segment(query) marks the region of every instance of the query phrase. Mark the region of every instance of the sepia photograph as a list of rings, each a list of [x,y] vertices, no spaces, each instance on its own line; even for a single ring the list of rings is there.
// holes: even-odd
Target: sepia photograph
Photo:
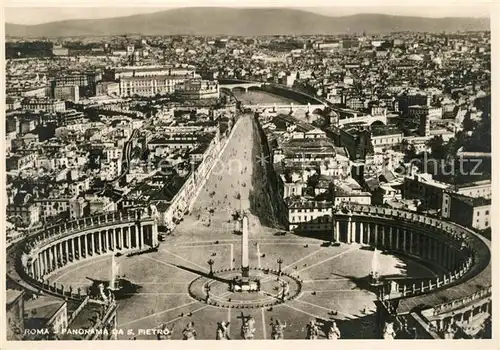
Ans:
[[[157,4],[141,7],[141,3],[49,6],[7,4],[4,8],[4,129],[2,196],[5,210],[1,248],[5,304],[0,348],[10,349],[11,343],[31,344],[22,349],[37,349],[35,341],[278,340],[337,340],[333,347],[345,340],[469,340],[467,347],[494,338],[493,267],[492,106],[492,7],[485,2],[425,6],[417,4],[356,6],[346,3],[317,6],[304,1],[285,6]]]

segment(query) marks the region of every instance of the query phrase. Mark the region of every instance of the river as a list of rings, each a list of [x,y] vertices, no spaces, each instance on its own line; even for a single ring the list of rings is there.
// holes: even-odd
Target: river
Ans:
[[[292,99],[273,94],[263,91],[249,90],[251,91],[246,92],[243,90],[238,89],[234,89],[233,92],[237,99],[241,101],[243,105],[244,104],[254,104],[252,105],[273,103],[280,104],[286,104],[293,103],[297,104],[297,102]]]

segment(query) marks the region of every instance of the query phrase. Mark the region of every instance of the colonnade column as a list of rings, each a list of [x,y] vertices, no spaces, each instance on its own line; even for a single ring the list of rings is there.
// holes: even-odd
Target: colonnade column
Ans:
[[[38,274],[37,278],[41,277],[43,274],[43,268],[41,258],[41,254],[38,254],[37,262],[38,266]]]
[[[443,260],[443,264],[447,269],[448,267],[449,253],[449,249],[447,245],[448,244],[443,244],[444,249]]]
[[[352,225],[351,227],[352,219],[350,216],[347,222],[347,243],[351,243],[351,233]]]
[[[47,270],[47,265],[46,260],[45,251],[42,251],[40,254],[41,261],[42,265],[42,275],[45,275]]]
[[[415,253],[417,256],[421,256],[421,236],[418,232],[417,234],[414,234],[414,249]]]
[[[425,235],[423,239],[423,243],[421,249],[424,253],[424,256],[428,259],[432,260],[432,258],[431,254],[432,248],[430,244],[430,239],[429,237]]]
[[[448,246],[447,244],[445,250],[446,250],[445,259],[445,265],[448,269],[450,268],[450,264],[451,250]]]
[[[352,225],[351,232],[351,243],[356,243],[356,238],[355,240],[356,234],[357,223],[354,221],[350,224]]]
[[[368,223],[367,226],[367,237],[366,244],[369,245],[371,244],[371,225],[372,227],[371,223]]]
[[[106,253],[109,249],[109,243],[108,230],[105,230],[103,231],[104,235],[104,246]]]
[[[433,238],[432,239],[432,251],[434,263],[435,262],[439,264],[439,258],[438,243],[437,239]]]
[[[51,271],[54,271],[55,269],[57,259],[56,255],[56,251],[55,246],[51,246],[50,248],[51,258]]]
[[[382,236],[382,247],[385,248],[386,240],[386,226],[382,225],[381,228],[382,228],[381,232]]]
[[[374,227],[374,246],[377,247],[378,247],[378,234],[379,228],[378,224],[375,224]]]
[[[390,226],[389,231],[389,245],[392,250],[393,248],[393,228],[394,227]]]
[[[65,243],[65,248],[66,260],[67,262],[71,261],[69,259],[69,240],[66,240]]]
[[[47,257],[47,271],[50,273],[53,269],[52,254],[51,247],[48,247],[46,251]]]
[[[87,234],[84,234],[84,243],[85,257],[87,258],[89,255],[89,249],[88,238]]]
[[[62,247],[64,242],[60,242],[59,245],[59,252],[60,256],[61,264],[64,265],[64,257],[66,256],[64,256]]]
[[[335,226],[335,233],[334,231],[335,237],[335,241],[338,242],[340,241],[340,222],[337,220],[336,219]]]
[[[448,251],[449,252],[448,257],[448,265],[451,271],[452,270],[453,272],[453,268],[456,266],[453,264],[453,257],[454,253],[453,248],[449,248]]]
[[[34,258],[32,262],[33,270],[33,277],[34,279],[38,279],[39,275],[39,266],[38,259],[36,258]]]
[[[139,235],[139,231],[138,226],[136,226],[134,227],[135,231],[135,248],[140,248]]]
[[[127,227],[125,229],[124,227],[125,233],[126,246],[129,250],[131,247],[131,234],[130,229],[131,228]]]
[[[142,249],[144,245],[144,228],[140,223],[138,226],[139,232],[139,236],[140,248]]]
[[[406,229],[403,229],[403,251],[406,252],[407,248],[407,239],[406,235],[407,233]]]
[[[49,258],[49,253],[47,248],[43,253],[44,270],[44,274],[46,274],[48,273],[50,269]]]
[[[400,248],[400,243],[399,245],[400,237],[400,228],[396,228],[396,250],[399,250]]]
[[[119,237],[118,241],[119,249],[123,249],[124,247],[123,230],[120,226],[119,228],[117,228],[118,237]]]
[[[53,270],[57,269],[58,259],[58,254],[57,243],[51,247],[51,251],[53,255]]]
[[[413,235],[413,231],[409,231],[409,252],[413,254],[414,254],[414,244],[413,240],[414,236]]]
[[[158,228],[156,223],[153,223],[152,228],[152,243],[153,247],[157,246],[158,244]]]
[[[113,229],[109,229],[108,231],[110,242],[109,240],[109,244],[110,250],[114,251],[116,248],[116,238]]]
[[[118,228],[113,228],[112,230],[115,240],[115,247],[118,251],[120,248],[120,229]]]
[[[101,231],[99,231],[95,234],[97,234],[97,241],[98,253],[101,254],[102,254],[103,251],[101,239]]]
[[[439,255],[439,264],[442,266],[444,266],[444,256],[446,253],[444,249],[445,244],[441,244],[440,246],[439,244],[439,251],[438,249]]]
[[[95,255],[96,255],[95,241],[94,237],[95,233],[93,231],[91,234],[91,247],[93,257]]]
[[[49,263],[48,267],[49,267],[48,271],[51,272],[53,269],[53,258],[52,247],[50,247],[47,249],[48,253],[48,259]]]
[[[362,244],[364,244],[364,236],[363,238],[364,232],[364,227],[363,222],[360,222],[360,239],[359,243]]]

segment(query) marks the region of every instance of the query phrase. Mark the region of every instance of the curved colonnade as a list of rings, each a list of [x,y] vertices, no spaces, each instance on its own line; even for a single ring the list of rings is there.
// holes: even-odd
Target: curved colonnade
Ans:
[[[22,251],[16,262],[16,269],[22,279],[35,287],[59,296],[72,299],[83,299],[87,295],[80,288],[76,289],[71,286],[59,285],[50,282],[50,276],[59,269],[84,260],[120,253],[145,250],[158,245],[157,223],[147,211],[137,211],[133,213],[115,212],[82,218],[47,228],[33,235],[22,243]]]
[[[491,313],[491,248],[488,240],[469,229],[455,223],[436,218],[402,210],[362,205],[348,205],[335,213],[335,241],[368,245],[390,253],[404,255],[433,267],[438,272],[436,277],[426,279],[404,278],[393,279],[387,278],[379,292],[378,298],[390,315],[408,315],[416,312],[422,315],[428,328],[443,332],[451,323],[470,321],[478,315]]]
[[[390,309],[391,301],[399,299],[396,314],[408,314],[415,311],[415,304],[426,318],[439,329],[445,326],[448,313],[457,318],[456,308],[464,308],[458,317],[472,317],[475,311],[488,311],[491,303],[491,263],[490,242],[468,229],[451,222],[402,210],[353,204],[344,206],[335,213],[335,240],[346,244],[353,243],[375,247],[380,250],[403,255],[432,264],[439,273],[437,277],[426,279],[403,278],[386,280],[379,292],[379,300]],[[139,251],[157,246],[157,224],[148,212],[143,211],[132,214],[117,212],[83,218],[48,228],[22,242],[24,251],[19,255],[16,268],[21,277],[28,283],[49,293],[66,298],[84,299],[87,295],[80,290],[50,282],[50,275],[62,267],[87,259],[129,251]]]

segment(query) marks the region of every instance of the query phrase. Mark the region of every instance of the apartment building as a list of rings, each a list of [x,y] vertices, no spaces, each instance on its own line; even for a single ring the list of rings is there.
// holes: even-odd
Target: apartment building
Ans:
[[[420,199],[424,208],[437,210],[442,207],[443,195],[445,191],[449,190],[451,186],[449,184],[437,181],[433,179],[431,174],[426,173],[416,174],[405,176],[403,186],[403,199]]]
[[[169,75],[156,75],[154,76],[138,76],[124,77],[120,78],[119,87],[119,95],[122,97],[137,95],[142,96],[153,96],[159,94],[173,94],[177,85],[183,82],[185,78],[181,76]]]
[[[332,213],[333,207],[333,203],[328,201],[314,201],[299,197],[290,197],[285,200],[284,222],[288,231],[321,231],[325,232],[333,229],[333,218]]]
[[[483,197],[481,198],[491,199],[492,193],[492,189],[491,180],[482,180],[484,181],[479,181],[471,183],[468,183],[457,186],[456,192],[461,195],[470,197],[475,198]]]
[[[220,94],[219,89],[219,85],[217,81],[201,80],[187,80],[183,82],[176,85],[175,90],[176,94],[184,99],[191,100],[198,100],[212,98],[219,98]]]
[[[138,77],[172,76],[182,77],[186,79],[195,77],[195,69],[192,67],[183,67],[161,66],[128,66],[124,67],[115,67],[105,70],[104,75],[105,79],[114,81],[125,78]]]
[[[66,110],[66,106],[64,101],[54,99],[42,98],[29,98],[23,100],[21,104],[23,110],[38,112],[40,111],[50,113],[62,112]]]
[[[466,196],[448,191],[443,194],[441,216],[465,226],[479,230],[483,230],[491,227],[491,199],[480,198],[482,197],[475,198]]]
[[[76,86],[55,86],[53,89],[53,95],[55,99],[60,100],[66,101],[67,100],[75,102],[78,102],[80,98],[79,91],[79,87],[75,85]]]

